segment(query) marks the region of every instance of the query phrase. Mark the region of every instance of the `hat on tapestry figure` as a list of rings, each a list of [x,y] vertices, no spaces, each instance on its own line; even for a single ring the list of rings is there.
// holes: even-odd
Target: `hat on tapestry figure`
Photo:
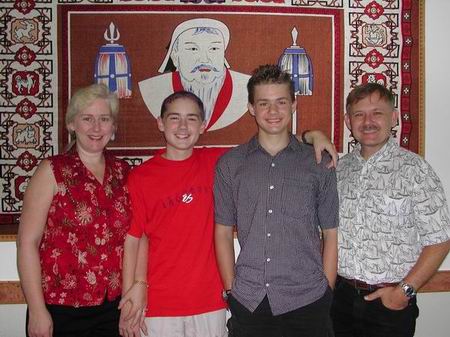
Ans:
[[[294,85],[295,95],[297,96],[301,95],[310,96],[313,92],[313,79],[314,77],[312,63],[310,58],[305,49],[297,45],[298,30],[294,27],[291,32],[292,40],[292,45],[284,50],[278,61],[278,64],[280,68],[290,74]],[[292,133],[296,133],[297,112],[295,110],[292,121]]]
[[[101,46],[97,54],[95,65],[94,78],[95,83],[101,83],[106,85],[111,92],[115,92],[119,98],[131,98],[132,91],[131,88],[131,69],[130,62],[125,50],[124,46],[117,43],[120,38],[120,33],[112,21],[107,29],[104,31],[104,39],[110,43]]]

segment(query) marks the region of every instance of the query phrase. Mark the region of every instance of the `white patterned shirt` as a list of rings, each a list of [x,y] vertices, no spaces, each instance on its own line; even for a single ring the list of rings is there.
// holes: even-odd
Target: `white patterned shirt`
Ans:
[[[418,259],[423,247],[444,242],[450,239],[450,223],[447,203],[441,182],[429,164],[417,154],[399,147],[395,140],[391,137],[383,147],[366,161],[360,154],[360,145],[340,160],[337,169],[338,188],[340,207],[340,225],[338,231],[338,241],[339,251],[338,274],[344,278],[357,279],[372,284],[401,281],[411,269]]]

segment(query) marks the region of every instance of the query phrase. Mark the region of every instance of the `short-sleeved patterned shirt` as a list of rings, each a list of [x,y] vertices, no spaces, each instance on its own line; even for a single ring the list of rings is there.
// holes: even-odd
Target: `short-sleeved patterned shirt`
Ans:
[[[328,284],[323,270],[319,229],[330,229],[338,226],[338,202],[335,171],[316,164],[312,146],[301,144],[292,136],[289,145],[275,156],[268,154],[260,145],[255,137],[248,143],[240,146],[227,153],[220,159],[216,169],[215,186],[214,190],[216,222],[225,225],[236,225],[238,238],[241,249],[235,267],[235,278],[232,289],[232,295],[252,312],[267,294],[273,315],[282,314],[310,304],[323,296]]]
[[[46,303],[79,307],[99,305],[107,298],[111,300],[121,295],[121,271],[124,239],[129,227],[130,217],[130,207],[128,193],[125,184],[129,168],[127,163],[107,154],[105,156],[105,173],[102,185],[84,165],[75,150],[67,154],[60,155],[49,158],[57,184],[57,192],[54,196],[49,209],[47,221],[40,247],[40,259],[42,271],[42,285]]]
[[[340,211],[340,226],[338,231],[339,251],[338,274],[346,278],[356,279],[372,284],[401,281],[415,264],[424,246],[445,242],[450,239],[450,226],[448,208],[441,182],[429,164],[416,154],[399,147],[394,139],[390,138],[384,147],[366,161],[360,154],[359,145],[350,153],[340,159],[337,170]]]

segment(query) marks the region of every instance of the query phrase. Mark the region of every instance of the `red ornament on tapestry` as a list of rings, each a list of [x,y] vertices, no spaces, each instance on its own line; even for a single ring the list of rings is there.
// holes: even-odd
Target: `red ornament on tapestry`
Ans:
[[[39,77],[36,72],[24,71],[18,71],[14,73],[12,80],[12,90],[15,95],[26,95],[33,96],[38,93],[39,83]]]
[[[383,63],[384,59],[383,55],[375,49],[372,49],[366,56],[364,61],[371,67],[375,69]]]
[[[19,167],[28,172],[32,170],[37,164],[37,159],[34,155],[27,151],[24,151],[18,158],[16,163]]]
[[[384,8],[377,2],[376,1],[372,1],[366,6],[364,12],[370,17],[375,20],[379,18],[384,12]]]
[[[37,109],[36,105],[32,102],[26,98],[19,102],[19,103],[16,107],[16,113],[18,114],[25,119],[27,119],[34,115],[36,113]]]
[[[380,73],[367,73],[362,76],[362,82],[363,84],[370,83],[377,83],[382,85],[386,87],[387,83],[387,81],[386,76]]]
[[[14,6],[14,8],[23,14],[28,14],[31,10],[35,8],[35,1],[33,0],[16,0]]]
[[[21,64],[25,66],[27,66],[31,64],[36,58],[36,54],[31,50],[25,46],[24,46],[18,50],[15,55],[15,60]]]

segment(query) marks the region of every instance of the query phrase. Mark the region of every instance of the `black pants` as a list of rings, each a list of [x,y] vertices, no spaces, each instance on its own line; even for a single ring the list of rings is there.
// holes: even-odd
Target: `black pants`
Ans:
[[[234,298],[230,296],[228,302],[232,316],[228,322],[229,336],[234,337],[326,337],[330,336],[330,318],[329,313],[332,296],[332,290],[328,288],[322,298],[306,306],[281,315],[273,316],[267,296],[264,299],[253,313],[246,308]]]
[[[120,298],[110,302],[106,300],[101,305],[89,307],[82,307],[76,308],[71,306],[55,305],[46,305],[53,321],[53,337],[120,337],[118,328],[120,312],[117,308],[120,300]],[[27,308],[26,323],[26,327],[28,327],[28,310]],[[28,329],[26,329],[28,337]]]
[[[338,279],[334,293],[334,297],[331,310],[331,314],[336,337],[410,337],[414,336],[416,320],[419,313],[415,298],[410,300],[408,306],[402,310],[392,310],[385,307],[379,298],[373,301],[368,301],[364,300],[364,296],[370,293],[370,291],[358,290],[344,281]]]

